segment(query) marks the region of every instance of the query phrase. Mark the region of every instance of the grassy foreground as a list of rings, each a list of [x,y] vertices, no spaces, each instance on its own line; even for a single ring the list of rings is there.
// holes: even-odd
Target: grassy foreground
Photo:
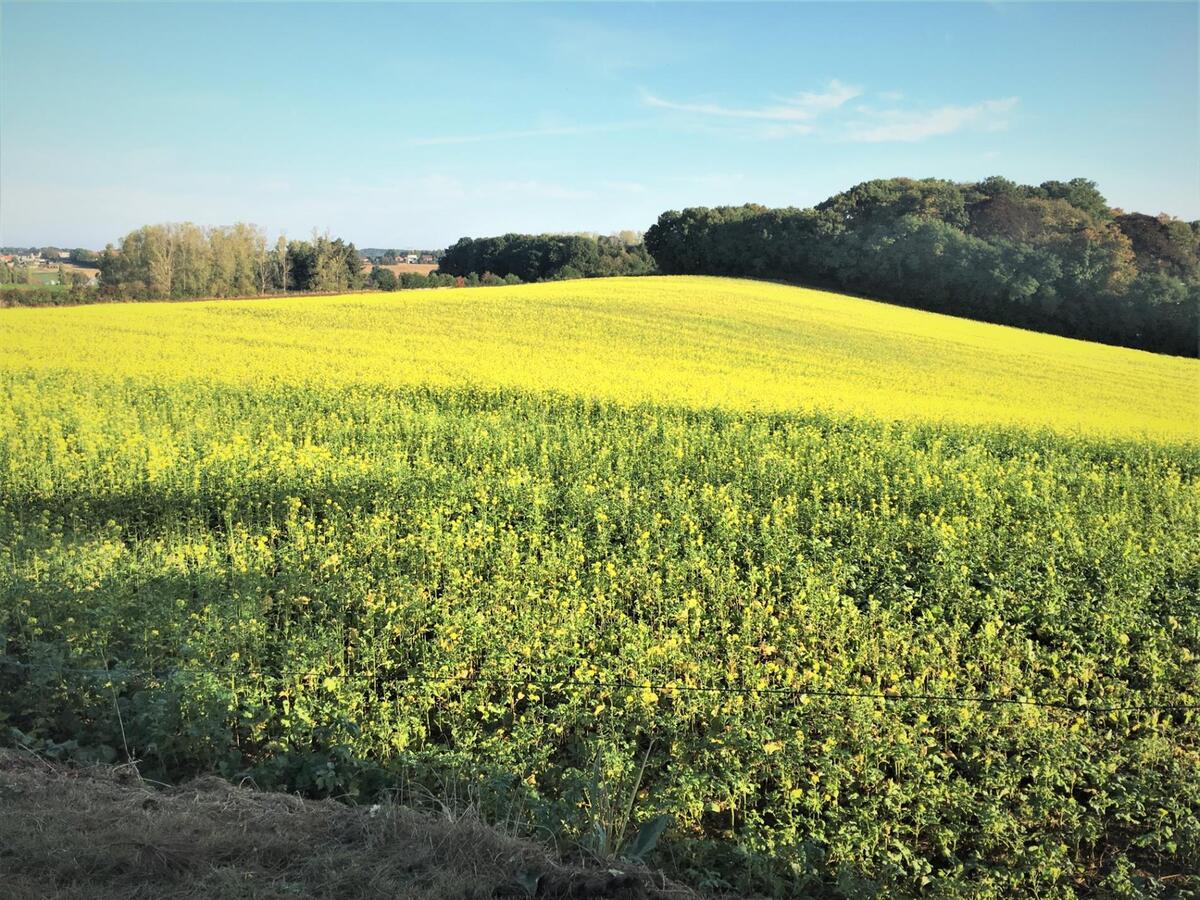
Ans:
[[[646,279],[409,296],[5,311],[0,330],[0,717],[25,740],[64,756],[135,757],[167,779],[207,770],[316,795],[370,799],[401,778],[429,784],[449,774],[472,779],[483,806],[520,807],[532,823],[599,849],[628,803],[633,825],[668,813],[671,867],[698,883],[793,896],[939,893],[945,896],[1165,895],[1198,887],[1192,860],[1200,857],[1200,715],[1200,688],[1200,457],[1187,389],[1198,365],[771,286],[703,279]],[[904,378],[883,378],[871,359],[891,359]],[[877,418],[846,416],[857,393]],[[934,360],[973,359],[957,378]]]
[[[826,293],[758,282],[700,276],[578,281],[500,288],[335,297],[11,310],[0,321],[0,367],[65,368],[108,375],[383,385],[474,385],[551,391],[613,400],[766,411],[820,410],[894,419],[1020,425],[1091,434],[1200,439],[1200,362],[1054,337]]]
[[[7,900],[385,900],[482,900],[494,897],[536,897],[557,900],[690,900],[697,896],[631,865],[598,864],[593,860],[556,861],[535,843],[484,825],[469,807],[399,806],[389,801],[366,808],[255,791],[211,777],[164,789],[141,780],[134,768],[109,766],[67,767],[24,754],[0,751],[0,795],[5,801],[5,815],[0,818],[0,894]]]

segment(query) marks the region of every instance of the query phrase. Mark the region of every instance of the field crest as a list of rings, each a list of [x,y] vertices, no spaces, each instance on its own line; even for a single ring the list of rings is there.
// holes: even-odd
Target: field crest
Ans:
[[[734,279],[669,277],[602,280],[400,294],[6,311],[1,323],[0,367],[65,368],[126,376],[212,378],[234,382],[257,381],[446,385],[469,384],[539,390],[621,401],[779,411],[813,409],[891,419],[943,420],[971,424],[1011,424],[1107,436],[1195,438],[1200,427],[1200,362],[1006,328],[812,290]]]

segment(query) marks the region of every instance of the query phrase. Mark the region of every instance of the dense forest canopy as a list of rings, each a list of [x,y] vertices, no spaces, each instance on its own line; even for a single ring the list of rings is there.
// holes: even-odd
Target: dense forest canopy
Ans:
[[[573,278],[648,274],[656,268],[644,245],[635,234],[624,232],[616,236],[546,234],[540,235],[509,234],[484,238],[463,238],[447,249],[439,261],[439,271],[452,275],[465,276],[471,273],[491,273],[502,278],[511,274],[523,281],[539,281]]]
[[[809,209],[774,209],[758,205],[688,209],[663,213],[646,235],[646,246],[662,272],[779,278],[846,290],[901,304],[1081,338],[1183,355],[1197,356],[1200,309],[1200,224],[1111,209],[1093,182],[1080,178],[1028,186],[993,176],[978,183],[961,184],[938,179],[889,179],[864,182]]]

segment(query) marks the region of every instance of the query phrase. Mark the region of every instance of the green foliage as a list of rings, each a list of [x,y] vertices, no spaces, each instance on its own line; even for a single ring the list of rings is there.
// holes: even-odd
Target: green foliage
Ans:
[[[0,284],[6,288],[40,288],[47,287],[41,279],[35,277],[36,270],[26,266],[4,263],[0,263]]]
[[[1095,182],[1087,179],[1076,177],[1067,182],[1051,181],[1043,182],[1037,189],[1029,188],[1024,189],[1028,194],[1053,199],[1061,199],[1077,209],[1099,219],[1111,218],[1112,214],[1106,199],[1100,192]]]
[[[439,261],[439,271],[466,278],[472,273],[491,273],[502,278],[514,275],[522,281],[540,281],[573,278],[648,274],[654,271],[654,265],[643,243],[630,241],[631,234],[616,237],[583,235],[530,235],[510,234],[488,238],[462,238],[446,251]]]
[[[1164,216],[1154,217],[1136,213],[1118,215],[1114,221],[1129,240],[1136,256],[1139,269],[1144,272],[1156,272],[1194,283],[1200,273],[1200,237],[1187,223]]]
[[[402,272],[398,277],[399,287],[403,289],[415,289],[449,287],[453,287],[457,284],[456,279],[452,276],[431,271],[427,276],[416,272]]]
[[[292,241],[288,244],[287,255],[292,275],[291,290],[339,292],[359,287],[362,281],[360,257],[354,245],[345,243],[341,238],[332,240],[327,236],[314,233],[312,241]]]
[[[353,244],[314,233],[312,241],[280,241],[269,250],[264,233],[255,226],[239,223],[232,226],[205,229],[190,223],[143,226],[122,238],[118,248],[107,247],[96,263],[100,269],[101,293],[108,299],[183,299],[209,297],[245,297],[283,291],[346,291],[360,286],[362,281],[360,258]]]
[[[388,291],[393,291],[398,289],[400,285],[397,275],[389,270],[376,266],[372,268],[369,279],[372,286],[378,289]]]
[[[1116,707],[1196,703],[1200,690],[1200,456],[1195,446],[1077,439],[1013,430],[617,405],[505,391],[130,380],[10,372],[0,388],[0,721],[31,740],[130,752],[163,778],[209,770],[320,796],[370,797],[405,772],[511,782],[548,826],[583,839],[598,756],[622,821],[646,823],[627,852],[643,851],[669,814],[672,859],[704,880],[777,896],[933,894],[976,897],[1161,894],[1195,889],[1200,845],[1200,723],[1196,712],[1123,708],[1089,714],[1040,706],[899,699],[908,694],[1010,697]],[[824,692],[883,694],[893,700],[828,696]]]
[[[865,182],[810,209],[769,209],[755,205],[665,212],[646,234],[646,246],[663,272],[779,278],[844,289],[911,306],[1076,337],[1189,356],[1200,353],[1200,258],[1195,230],[1181,221],[1137,215],[1115,215],[1093,183],[1082,178],[1030,187],[995,176],[973,184],[898,178]]]
[[[69,261],[73,264],[85,267],[94,267],[98,262],[100,258],[100,254],[94,251],[83,248],[76,248],[70,251]]]
[[[663,834],[672,822],[672,817],[668,815],[658,815],[644,822],[639,829],[623,854],[625,858],[637,862],[643,861],[647,855],[653,852]]]
[[[23,284],[0,284],[0,307],[20,307],[63,306],[94,302],[102,298],[96,289],[73,282],[70,286],[58,285],[50,286]]]
[[[597,748],[593,764],[592,776],[586,787],[584,798],[588,824],[583,840],[583,846],[600,858],[614,858],[619,855],[630,859],[639,860],[654,848],[670,817],[658,816],[644,824],[631,841],[629,835],[635,807],[653,746],[652,742],[647,747],[635,772],[626,774],[627,762],[621,754],[616,755],[616,766],[614,770],[612,754],[606,754],[604,745]]]

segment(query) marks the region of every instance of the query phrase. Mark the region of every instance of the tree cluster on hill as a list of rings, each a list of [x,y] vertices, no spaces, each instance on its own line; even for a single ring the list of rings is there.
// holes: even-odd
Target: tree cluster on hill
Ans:
[[[181,299],[201,297],[238,297],[290,291],[341,291],[359,287],[362,283],[360,256],[352,243],[315,234],[310,241],[287,241],[282,237],[272,246],[261,229],[242,223],[227,227],[204,228],[190,223],[143,226],[122,238],[117,249],[108,245],[97,262],[101,272],[101,295],[115,299]]]
[[[19,265],[10,265],[6,263],[0,263],[0,287],[11,285],[25,285],[29,283],[29,271],[27,267]]]
[[[26,257],[39,257],[45,261],[59,262],[65,258],[74,265],[93,267],[100,256],[97,252],[84,248],[76,248],[68,250],[60,250],[54,247],[21,247],[5,246],[0,248],[0,253],[16,255]],[[68,254],[64,258],[63,253]]]
[[[646,246],[662,272],[775,278],[847,290],[906,305],[1069,336],[1195,357],[1200,339],[1200,224],[1111,209],[1093,182],[1083,179],[1029,186],[993,176],[978,183],[961,184],[943,180],[901,178],[864,182],[809,209],[773,209],[758,205],[665,211],[646,235]]]
[[[74,264],[81,266],[92,267],[96,265],[100,257],[98,252],[83,248],[76,248],[69,251],[69,261]]]
[[[463,287],[513,285],[523,283],[520,278],[511,274],[501,277],[489,272],[482,275],[472,272],[465,276],[458,276],[437,272],[431,272],[426,275],[419,272],[402,272],[397,274],[388,269],[374,265],[368,277],[368,283],[374,288],[385,291],[447,287]]]
[[[511,234],[485,238],[463,238],[447,249],[439,261],[439,272],[464,277],[472,273],[491,273],[500,278],[513,275],[525,282],[608,276],[649,274],[656,269],[643,243],[632,234],[624,232],[615,236],[549,234],[535,235]]]
[[[65,289],[32,286],[26,289],[17,290],[0,283],[0,308],[11,307],[72,306],[97,301],[100,297],[96,288],[73,284]]]

